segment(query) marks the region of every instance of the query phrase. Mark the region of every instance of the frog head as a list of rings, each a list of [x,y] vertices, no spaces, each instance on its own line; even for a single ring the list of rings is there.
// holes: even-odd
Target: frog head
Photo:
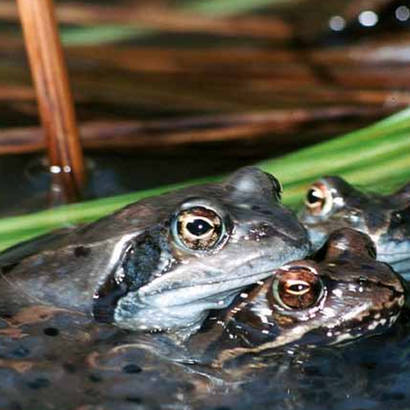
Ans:
[[[336,229],[344,227],[350,227],[368,234],[376,244],[378,259],[391,264],[398,273],[410,273],[410,184],[406,185],[396,192],[389,195],[382,195],[358,190],[341,178],[332,176],[321,178],[309,187],[305,200],[305,206],[300,215],[300,219],[307,229],[314,248],[316,249],[323,245],[330,233]]]
[[[306,255],[309,249],[306,232],[291,212],[280,203],[281,187],[276,178],[255,168],[247,167],[238,171],[223,182],[190,187],[131,205],[115,217],[120,219],[144,216],[144,229],[124,235],[112,250],[112,262],[109,270],[97,287],[94,297],[93,313],[97,320],[110,321],[121,327],[136,330],[168,330],[183,328],[191,329],[199,326],[210,309],[221,309],[227,306],[242,288],[268,276],[270,271],[286,262]]]
[[[288,345],[328,345],[383,332],[395,323],[405,304],[406,291],[404,282],[388,265],[375,260],[375,248],[370,238],[363,233],[347,228],[333,232],[315,260],[302,260],[290,262],[274,272],[271,277],[247,292],[247,297],[230,306],[224,318],[219,318],[219,323],[223,322],[225,337],[231,345],[236,342],[237,347],[222,351],[218,360],[226,360],[242,354],[266,351]]]

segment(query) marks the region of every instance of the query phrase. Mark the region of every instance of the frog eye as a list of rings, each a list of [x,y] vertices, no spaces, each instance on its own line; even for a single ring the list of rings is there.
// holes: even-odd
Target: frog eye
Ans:
[[[208,208],[200,206],[196,206],[180,211],[174,219],[171,230],[175,240],[182,247],[189,250],[198,251],[206,251],[214,249],[220,244],[225,235],[225,228],[223,220],[216,212]]]
[[[331,193],[329,189],[325,185],[321,184],[314,184],[308,189],[305,200],[305,204],[311,213],[315,215],[323,215],[328,213],[331,209],[333,205],[333,198]]]
[[[274,301],[284,308],[292,310],[301,310],[309,308],[315,305],[321,298],[323,294],[323,284],[316,272],[312,268],[301,266],[292,266],[278,272],[274,280],[272,286]]]

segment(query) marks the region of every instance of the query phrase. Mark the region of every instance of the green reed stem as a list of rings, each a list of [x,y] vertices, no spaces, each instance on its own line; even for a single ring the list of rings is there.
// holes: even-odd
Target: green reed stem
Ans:
[[[377,192],[388,192],[410,179],[410,108],[373,125],[338,138],[315,145],[278,158],[264,161],[256,165],[268,172],[274,173],[284,185],[284,201],[288,206],[296,207],[301,204],[307,186],[317,178],[323,175],[335,174],[340,175],[352,183],[364,186],[369,190]],[[59,227],[92,221],[137,200],[166,191],[195,183],[213,181],[221,178],[212,177],[128,194],[69,205],[22,216],[0,219],[0,249],[4,249],[14,244]]]

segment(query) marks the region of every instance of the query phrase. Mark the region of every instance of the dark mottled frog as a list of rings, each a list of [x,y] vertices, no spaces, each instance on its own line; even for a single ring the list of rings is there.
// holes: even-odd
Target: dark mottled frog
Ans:
[[[309,260],[295,261],[285,265],[275,272],[273,276],[240,295],[244,298],[233,304],[230,308],[215,320],[216,324],[204,333],[193,336],[190,342],[193,350],[203,336],[219,327],[220,333],[214,346],[218,358],[215,363],[219,364],[236,356],[248,353],[256,353],[288,345],[314,345],[333,344],[367,335],[379,333],[394,324],[400,314],[405,303],[405,290],[401,279],[387,264],[376,261],[374,245],[368,236],[348,228],[333,232],[318,256],[319,261]]]
[[[341,227],[350,227],[368,234],[376,244],[377,252],[377,258],[392,265],[396,272],[406,275],[410,275],[410,182],[398,191],[390,195],[367,194],[358,190],[339,177],[324,177],[312,185],[307,192],[304,209],[300,215],[300,219],[307,229],[315,250],[323,244],[330,232]]]
[[[69,232],[57,233],[14,247],[0,255],[1,276],[0,287],[0,313],[11,315],[25,305],[50,305],[92,313],[97,321],[113,323],[120,327],[135,330],[158,330],[185,329],[187,333],[199,326],[209,310],[225,308],[242,288],[268,276],[272,270],[293,259],[304,257],[310,249],[305,230],[292,213],[280,204],[280,185],[274,177],[255,168],[248,167],[239,170],[224,182],[193,186],[142,200],[96,222]]]

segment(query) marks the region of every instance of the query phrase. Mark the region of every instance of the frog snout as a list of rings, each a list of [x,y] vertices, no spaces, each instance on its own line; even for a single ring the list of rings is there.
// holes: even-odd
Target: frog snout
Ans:
[[[310,243],[308,234],[306,230],[302,225],[298,224],[297,226],[295,225],[292,230],[278,228],[278,233],[286,239],[299,244],[302,245],[308,245],[310,248]]]
[[[277,226],[274,228],[276,232],[276,236],[282,240],[286,246],[303,249],[306,253],[310,252],[311,248],[311,244],[307,230],[301,224],[296,221],[294,221],[290,227],[289,225],[283,226]]]
[[[295,214],[291,210],[284,208],[279,208],[273,215],[274,220],[272,221],[275,228],[280,235],[296,242],[309,242],[307,230],[297,218]]]

